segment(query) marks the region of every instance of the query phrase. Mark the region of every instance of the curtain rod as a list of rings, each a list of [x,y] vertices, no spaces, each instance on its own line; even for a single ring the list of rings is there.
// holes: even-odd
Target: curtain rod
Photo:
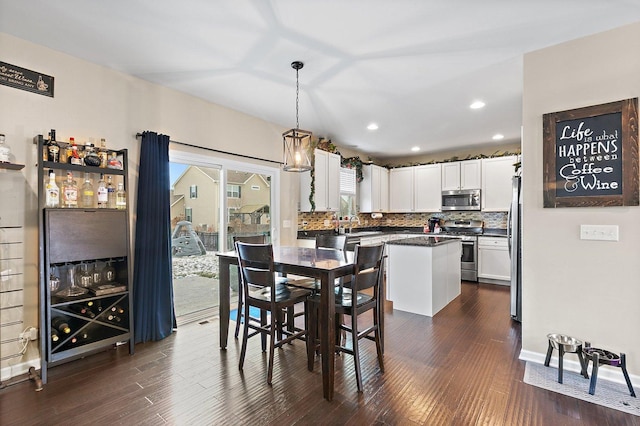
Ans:
[[[184,146],[201,149],[218,153],[239,157],[256,160],[268,162],[277,164],[282,165],[283,163],[278,161],[272,160],[241,154],[210,148],[195,145],[177,141],[170,140],[170,143],[172,143]],[[137,133],[136,136],[137,138],[142,137],[142,133]]]

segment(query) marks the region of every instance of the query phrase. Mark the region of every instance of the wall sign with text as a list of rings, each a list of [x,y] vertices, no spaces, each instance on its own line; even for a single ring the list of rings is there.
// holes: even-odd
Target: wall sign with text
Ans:
[[[54,77],[34,71],[16,66],[5,62],[0,62],[0,85],[3,85],[30,92],[39,94],[50,97],[54,97]]]
[[[543,115],[544,197],[544,207],[634,206],[640,206],[638,144],[638,98],[633,98],[616,102]]]

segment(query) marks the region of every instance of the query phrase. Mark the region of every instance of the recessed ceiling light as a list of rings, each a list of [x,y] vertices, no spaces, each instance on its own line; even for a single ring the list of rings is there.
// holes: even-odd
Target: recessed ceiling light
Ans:
[[[367,127],[368,130],[377,130],[379,127],[377,123],[370,123]]]
[[[412,152],[416,152],[420,151],[420,147],[416,146],[412,147],[411,150]]]
[[[485,105],[486,104],[482,101],[478,100],[476,101],[474,101],[469,107],[472,109],[479,109],[484,107]]]
[[[504,135],[502,134],[496,134],[491,138],[494,140],[500,140],[504,139]]]

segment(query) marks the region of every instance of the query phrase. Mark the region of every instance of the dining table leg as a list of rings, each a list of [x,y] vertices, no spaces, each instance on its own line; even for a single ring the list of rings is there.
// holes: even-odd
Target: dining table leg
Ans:
[[[335,303],[334,282],[336,277],[334,272],[329,272],[321,277],[320,319],[320,324],[319,329],[322,366],[323,394],[324,398],[331,402],[334,391],[335,353],[334,349],[335,339]]]
[[[231,263],[229,259],[225,257],[219,257],[219,317],[220,345],[221,349],[226,349],[227,346],[230,310],[230,267]]]

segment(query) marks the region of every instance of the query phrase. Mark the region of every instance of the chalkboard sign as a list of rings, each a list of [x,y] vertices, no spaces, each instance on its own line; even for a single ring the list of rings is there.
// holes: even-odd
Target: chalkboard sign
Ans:
[[[23,68],[4,62],[0,62],[0,84],[22,90],[50,97],[54,97],[54,77]]]
[[[639,192],[637,105],[637,98],[601,105],[547,114],[543,116],[544,128],[544,207],[632,206],[640,205]]]

